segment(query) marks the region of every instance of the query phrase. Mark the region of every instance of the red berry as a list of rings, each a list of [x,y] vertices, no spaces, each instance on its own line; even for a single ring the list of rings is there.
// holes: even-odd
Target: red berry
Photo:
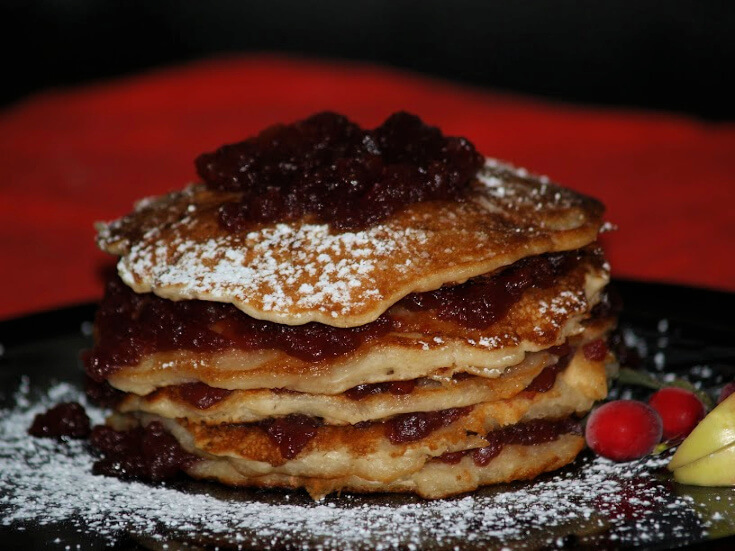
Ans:
[[[662,420],[656,411],[645,403],[631,400],[619,400],[606,403],[592,412],[588,419],[586,427],[586,437],[587,443],[591,449],[601,456],[617,461],[626,461],[640,458],[650,453],[661,440],[662,430]]]
[[[660,390],[653,394],[649,401],[649,405],[655,409],[661,417],[663,425],[663,439],[669,441],[677,441],[686,437],[705,416],[705,407],[699,398],[692,392],[681,388],[669,387]]]
[[[718,400],[718,404],[725,400],[729,395],[735,393],[735,381],[724,386],[719,396]]]

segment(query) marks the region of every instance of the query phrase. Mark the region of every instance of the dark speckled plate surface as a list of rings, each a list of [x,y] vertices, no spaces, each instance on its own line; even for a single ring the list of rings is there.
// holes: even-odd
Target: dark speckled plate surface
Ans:
[[[571,549],[735,549],[735,488],[696,488],[674,484],[663,468],[644,483],[656,486],[658,502],[646,505],[645,518],[661,524],[653,540],[650,531],[638,534],[635,514],[625,527],[630,536],[623,540],[607,532],[602,521],[591,531],[589,518],[571,518],[544,532],[530,527],[524,537],[506,541],[482,532],[488,527],[479,520],[475,531],[471,511],[464,519],[464,529],[442,542],[414,535],[402,541],[400,534],[417,528],[396,524],[393,541],[401,548],[462,549],[484,549],[504,546],[510,549],[566,548]],[[615,282],[626,304],[621,321],[622,332],[635,342],[643,357],[640,368],[656,375],[675,372],[714,394],[723,383],[735,379],[735,295],[700,289],[627,281]],[[47,389],[55,380],[82,385],[78,353],[91,342],[81,327],[92,319],[95,305],[83,305],[0,322],[0,409],[14,408],[14,393],[26,375],[31,391]],[[258,549],[264,546],[264,534],[241,529],[236,539],[225,533],[214,536],[193,530],[182,532],[159,526],[146,531],[121,528],[112,539],[81,521],[62,521],[46,524],[27,519],[7,526],[0,522],[0,549],[181,549],[228,548]],[[235,503],[313,507],[313,503],[303,494],[229,489],[213,484],[183,481],[172,488],[188,495],[205,495]],[[366,538],[360,545],[340,543],[339,538],[325,539],[317,534],[295,531],[268,540],[270,548],[300,549],[305,548],[341,549],[349,547],[374,548],[385,542],[373,538],[368,527]],[[411,497],[378,495],[374,496],[332,496],[325,502],[344,508],[406,508],[423,502]],[[533,487],[536,482],[486,488],[477,494],[488,498]],[[627,515],[628,504],[634,511],[637,503],[635,492],[624,498],[616,510],[599,510],[600,517]],[[588,452],[561,473],[571,479],[592,463],[592,458]],[[665,508],[684,495],[692,510],[671,517]],[[0,496],[0,519],[9,516],[12,507]],[[614,392],[646,397],[637,389],[617,387]],[[4,467],[0,452],[0,475]]]

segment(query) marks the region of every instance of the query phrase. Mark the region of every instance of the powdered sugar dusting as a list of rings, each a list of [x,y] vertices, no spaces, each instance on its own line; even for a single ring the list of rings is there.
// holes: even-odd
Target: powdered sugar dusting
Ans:
[[[479,171],[477,178],[484,187],[488,195],[496,201],[495,209],[501,211],[508,209],[517,209],[523,206],[527,207],[536,212],[558,209],[568,209],[578,203],[579,197],[570,190],[552,183],[548,177],[532,174],[527,170],[496,159],[486,158],[484,168]],[[572,229],[580,226],[584,222],[582,218],[572,218],[556,228]],[[546,224],[539,218],[540,227],[553,227],[556,223]],[[524,228],[528,230],[533,228]]]
[[[169,487],[122,481],[91,475],[92,459],[84,443],[31,438],[25,433],[35,414],[60,400],[85,400],[81,392],[66,383],[57,384],[41,397],[34,396],[26,381],[15,395],[15,408],[0,413],[0,507],[3,525],[72,523],[82,533],[93,534],[112,544],[125,535],[145,536],[159,542],[193,541],[237,548],[389,549],[458,548],[536,548],[540,546],[562,547],[568,543],[599,544],[621,547],[662,542],[681,543],[702,538],[709,526],[726,521],[734,532],[734,496],[723,494],[720,511],[708,512],[691,496],[672,493],[659,471],[669,458],[656,457],[634,463],[616,464],[603,459],[584,459],[575,467],[541,478],[532,483],[490,488],[465,497],[431,502],[405,497],[367,496],[336,496],[315,504],[300,494],[239,491],[201,483]],[[94,421],[100,422],[105,412],[87,407]]]
[[[130,253],[120,260],[118,267],[121,276],[126,283],[134,286],[141,281],[148,281],[147,286],[156,289],[174,289],[178,297],[212,299],[231,296],[235,301],[252,304],[261,312],[319,312],[332,318],[344,315],[371,301],[382,298],[375,274],[378,266],[390,264],[389,260],[397,255],[421,259],[420,247],[428,238],[423,231],[410,228],[397,230],[384,226],[377,226],[365,231],[331,234],[327,225],[306,224],[299,226],[277,224],[244,235],[222,234],[203,241],[187,237],[187,232],[173,233],[176,237],[168,241],[159,241],[157,235],[151,235],[131,248]],[[409,264],[401,263],[394,266],[397,271],[405,270]],[[185,218],[176,225],[185,226],[189,221]]]

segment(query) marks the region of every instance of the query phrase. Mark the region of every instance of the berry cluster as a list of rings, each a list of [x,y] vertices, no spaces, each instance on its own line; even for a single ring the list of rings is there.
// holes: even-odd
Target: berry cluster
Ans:
[[[599,455],[617,461],[626,461],[640,458],[651,453],[662,440],[674,444],[681,442],[705,416],[706,410],[701,400],[691,391],[674,387],[666,387],[653,394],[647,403],[631,400],[618,400],[606,403],[591,413],[586,426],[586,439],[590,448]]]

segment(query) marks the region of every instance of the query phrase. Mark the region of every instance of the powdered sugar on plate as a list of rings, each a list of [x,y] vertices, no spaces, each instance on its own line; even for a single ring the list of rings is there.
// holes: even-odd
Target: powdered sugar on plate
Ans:
[[[404,496],[334,496],[317,503],[300,493],[235,490],[212,484],[189,482],[167,486],[155,486],[91,475],[93,458],[84,442],[31,438],[26,432],[36,414],[61,401],[75,400],[84,404],[94,423],[102,422],[105,412],[88,404],[82,392],[68,383],[57,383],[41,394],[24,380],[15,395],[15,406],[0,413],[0,523],[7,527],[66,524],[111,545],[125,537],[159,548],[183,542],[199,545],[251,549],[402,549],[529,548],[575,546],[620,547],[666,543],[673,545],[702,539],[713,526],[735,531],[735,499],[732,491],[723,491],[709,508],[690,495],[680,494],[662,469],[669,457],[655,457],[622,465],[587,455],[571,467],[535,481],[485,489],[472,495],[431,502]],[[56,540],[60,549],[70,545],[62,537]],[[73,548],[85,548],[79,542]]]

